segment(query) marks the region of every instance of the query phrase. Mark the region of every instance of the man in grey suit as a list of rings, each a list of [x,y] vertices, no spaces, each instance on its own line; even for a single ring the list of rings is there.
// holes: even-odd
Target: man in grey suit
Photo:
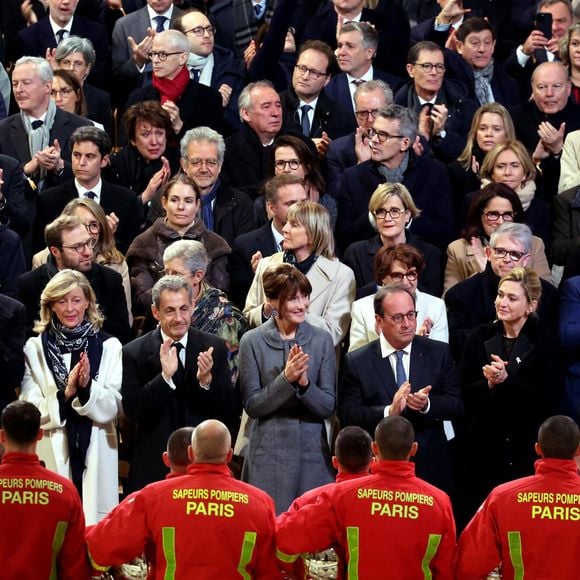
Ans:
[[[149,62],[148,54],[152,49],[153,38],[156,33],[170,29],[175,19],[182,14],[181,10],[174,6],[172,0],[147,0],[146,6],[119,19],[115,24],[112,37],[112,68],[115,79],[123,83],[123,93],[125,97],[142,84],[143,74],[146,70]]]
[[[399,286],[387,286],[378,291],[374,300],[376,325],[380,330],[379,339],[346,355],[344,371],[339,392],[339,416],[342,426],[357,425],[372,433],[379,422],[385,416],[402,415],[411,421],[416,432],[420,450],[416,457],[417,475],[448,492],[454,487],[449,442],[454,436],[450,421],[460,418],[463,407],[451,353],[447,344],[416,335],[416,308],[414,296]]]

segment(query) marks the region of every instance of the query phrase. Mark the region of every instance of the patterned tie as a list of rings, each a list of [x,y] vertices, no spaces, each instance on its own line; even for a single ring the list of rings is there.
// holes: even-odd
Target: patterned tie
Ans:
[[[159,33],[164,31],[165,30],[164,25],[165,21],[169,20],[168,19],[167,17],[159,15],[153,18],[157,23],[156,28],[156,33]]]
[[[259,20],[261,17],[263,12],[262,11],[262,5],[260,4],[255,4],[253,7],[255,14],[256,19]]]
[[[42,120],[34,120],[36,121],[32,121],[31,126],[33,130],[35,130],[41,127],[44,123]]]
[[[310,137],[310,128],[311,130],[308,112],[313,108],[309,105],[302,105],[301,108],[302,115],[301,116],[301,124],[302,132],[305,137]]]
[[[396,382],[398,388],[407,380],[403,362],[404,351],[398,349],[395,353],[397,359],[396,362]]]
[[[56,32],[57,45],[58,44],[63,41],[67,32],[65,29],[61,29]]]
[[[92,200],[93,200],[96,198],[96,194],[92,191],[88,191],[84,193],[84,197],[89,198]]]

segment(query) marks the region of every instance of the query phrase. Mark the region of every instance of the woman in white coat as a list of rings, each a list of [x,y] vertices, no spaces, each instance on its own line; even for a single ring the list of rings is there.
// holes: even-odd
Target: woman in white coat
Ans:
[[[272,313],[266,300],[262,282],[263,273],[269,265],[285,262],[296,266],[308,279],[312,287],[309,310],[307,321],[314,325],[325,329],[331,334],[335,347],[339,345],[345,336],[350,323],[350,314],[352,303],[355,297],[355,281],[353,271],[337,259],[334,253],[334,241],[327,210],[319,204],[311,201],[303,201],[292,205],[288,211],[286,224],[283,229],[284,241],[284,251],[262,259],[259,263],[244,308],[244,312],[252,327],[257,327],[271,317]]]
[[[33,403],[40,409],[44,434],[36,450],[48,468],[72,480],[81,495],[87,524],[98,523],[118,502],[118,470],[117,437],[114,422],[121,408],[122,348],[119,341],[101,331],[103,317],[99,310],[94,293],[87,279],[80,271],[62,270],[51,279],[41,295],[40,318],[34,329],[39,335],[28,340],[25,346],[25,374],[22,384],[20,398]]]

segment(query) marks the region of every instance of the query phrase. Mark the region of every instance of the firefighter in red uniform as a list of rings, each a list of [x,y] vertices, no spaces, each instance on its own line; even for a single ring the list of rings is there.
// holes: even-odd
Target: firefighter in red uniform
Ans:
[[[520,479],[495,487],[461,535],[458,546],[456,564],[456,575],[459,580],[480,579],[501,564],[502,579],[526,578],[548,580],[564,580],[578,578],[580,573],[580,479],[575,459],[580,453],[580,432],[577,425],[571,418],[564,416],[555,416],[546,420],[539,429],[536,451],[542,458],[535,463],[535,475]]]
[[[148,485],[125,500],[87,534],[88,549],[94,568],[100,571],[129,560],[142,553],[148,544],[154,545],[153,573],[156,578],[171,577],[175,579],[251,577],[275,578],[279,576],[275,554],[275,514],[273,501],[268,495],[248,484],[235,480],[226,465],[232,458],[231,441],[228,429],[219,421],[207,420],[196,427],[192,437],[190,450],[192,462],[186,476],[172,478]]]
[[[383,419],[376,428],[373,450],[379,461],[371,466],[371,476],[333,485],[321,493],[316,503],[307,505],[297,511],[289,510],[278,517],[278,556],[283,563],[293,561],[299,553],[320,551],[337,541],[347,557],[346,571],[349,578],[376,578],[388,571],[388,576],[399,580],[432,576],[439,579],[451,579],[455,544],[455,526],[450,501],[445,493],[415,476],[414,465],[408,460],[418,451],[413,428],[408,420],[400,416],[390,416]]]
[[[36,442],[44,435],[40,426],[40,412],[33,404],[23,401],[15,401],[4,408],[1,417],[0,437],[5,446],[5,452],[0,469],[0,545],[1,577],[22,580],[36,580],[40,578],[52,578],[82,580],[90,577],[84,537],[85,523],[81,502],[77,490],[69,480],[42,467],[36,453]]]
[[[162,457],[163,463],[170,469],[169,474],[166,475],[166,479],[169,479],[182,476],[187,474],[187,469],[191,462],[188,451],[189,444],[190,444],[194,429],[193,427],[183,427],[176,430],[170,435],[168,439],[166,451],[163,452]]]

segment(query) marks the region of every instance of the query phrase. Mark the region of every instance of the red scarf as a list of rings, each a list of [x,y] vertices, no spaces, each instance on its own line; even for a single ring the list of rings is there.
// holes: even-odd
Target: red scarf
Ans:
[[[165,78],[159,78],[153,75],[152,80],[153,87],[159,91],[162,105],[167,101],[176,102],[182,95],[190,79],[188,70],[186,66],[183,66],[175,78],[171,79]]]

